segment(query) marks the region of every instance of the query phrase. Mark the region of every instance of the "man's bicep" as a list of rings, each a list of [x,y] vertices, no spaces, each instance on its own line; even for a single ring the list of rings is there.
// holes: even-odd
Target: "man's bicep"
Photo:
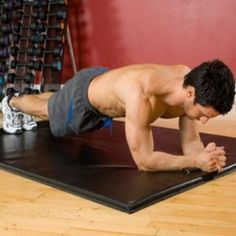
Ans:
[[[152,109],[151,104],[148,98],[147,98],[141,94],[137,94],[129,98],[126,103],[126,111],[125,126],[126,136],[127,142],[133,158],[139,168],[147,159],[152,153],[154,148],[152,132],[150,124],[152,119]]]

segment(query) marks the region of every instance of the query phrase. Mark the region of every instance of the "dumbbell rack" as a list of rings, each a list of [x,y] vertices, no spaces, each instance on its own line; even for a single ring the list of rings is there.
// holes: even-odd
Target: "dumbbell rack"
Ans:
[[[4,93],[9,94],[16,91],[23,93],[35,93],[40,91],[33,89],[35,84],[39,84],[41,92],[52,90],[56,90],[60,88],[61,77],[63,64],[64,49],[64,45],[67,23],[67,12],[68,6],[67,1],[63,0],[0,0],[0,93],[0,99],[3,99]]]

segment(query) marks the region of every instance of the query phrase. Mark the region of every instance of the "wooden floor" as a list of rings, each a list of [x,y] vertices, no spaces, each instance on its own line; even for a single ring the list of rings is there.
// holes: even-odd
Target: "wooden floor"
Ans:
[[[131,215],[117,211],[112,209],[67,193],[0,170],[0,236],[81,236],[134,235],[164,235],[172,236],[209,235],[236,236],[236,172],[227,175],[153,205],[138,212]],[[232,113],[224,117],[220,118],[216,118],[200,128],[206,132],[231,136],[236,137],[236,106]],[[155,124],[168,127],[176,127],[177,121],[166,121],[160,120]]]

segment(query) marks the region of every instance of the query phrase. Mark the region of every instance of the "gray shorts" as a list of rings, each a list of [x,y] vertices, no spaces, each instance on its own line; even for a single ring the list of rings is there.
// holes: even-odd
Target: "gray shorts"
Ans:
[[[102,115],[96,110],[92,107],[88,100],[88,87],[92,79],[99,75],[108,71],[108,69],[103,67],[91,67],[93,68],[84,69],[75,74],[73,78],[65,83],[64,87],[60,90],[50,97],[48,104],[49,122],[51,131],[54,136],[59,137],[67,135],[76,134],[86,131],[97,129],[104,127],[109,127],[112,122],[112,118],[108,117]]]

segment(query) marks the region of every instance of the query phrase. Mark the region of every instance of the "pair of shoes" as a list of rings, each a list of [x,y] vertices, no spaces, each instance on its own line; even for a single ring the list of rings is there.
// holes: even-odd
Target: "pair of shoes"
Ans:
[[[18,110],[16,110],[10,107],[8,103],[8,96],[6,96],[2,101],[3,124],[3,130],[11,134],[17,134],[22,133],[22,129],[29,131],[33,130],[32,131],[37,129],[37,124],[35,120],[34,120],[32,116],[25,114]]]
[[[22,121],[22,128],[27,131],[33,131],[37,130],[37,124],[33,117],[30,115],[23,113],[21,114],[23,114]]]

